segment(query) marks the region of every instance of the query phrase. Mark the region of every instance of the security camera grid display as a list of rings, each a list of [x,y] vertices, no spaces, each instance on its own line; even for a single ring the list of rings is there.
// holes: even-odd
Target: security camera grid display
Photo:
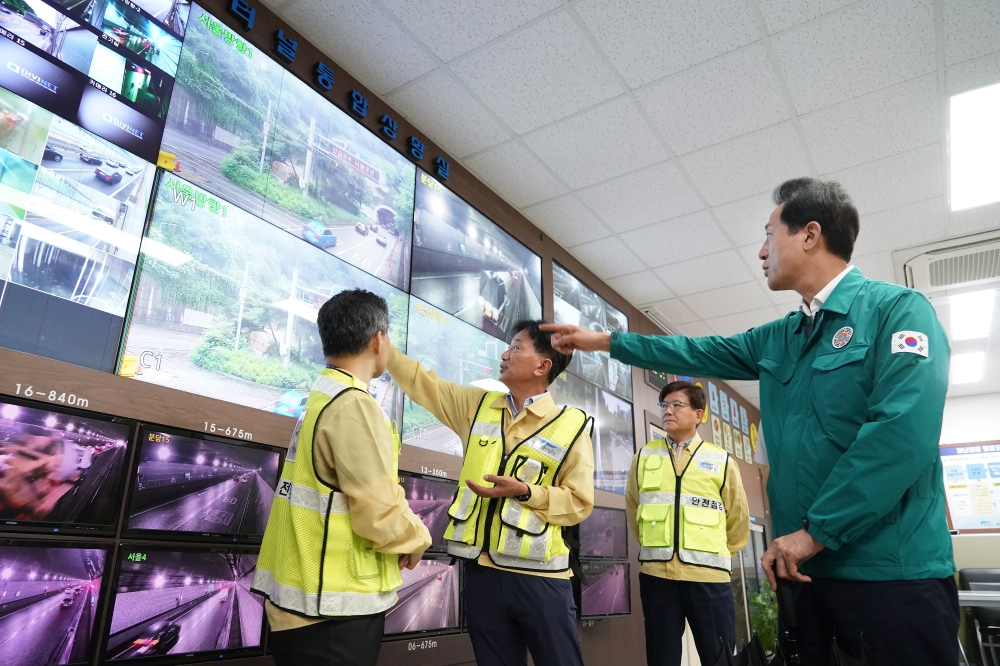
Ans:
[[[399,479],[410,508],[420,519],[430,532],[432,539],[432,549],[440,549],[445,546],[444,533],[449,522],[448,509],[456,494],[457,483],[452,481],[402,473]]]
[[[460,573],[458,564],[451,564],[450,558],[434,559],[425,557],[413,570],[401,569],[403,584],[397,591],[398,603],[387,611],[385,619],[385,634],[408,634],[416,632],[437,632],[456,631],[460,630],[459,607]]]
[[[601,332],[628,332],[628,319],[623,313],[612,306],[557,263],[553,263],[554,320],[558,323],[575,325]],[[607,352],[578,352],[574,353],[569,367],[570,371],[631,401],[632,397],[631,367],[611,358]]]
[[[81,545],[74,547],[55,542],[36,542],[0,540],[0,662],[6,666],[41,666],[89,663],[98,605],[108,549]]]
[[[541,318],[541,262],[540,258],[428,174],[420,170],[417,181],[415,202],[413,256],[411,293],[498,338],[509,342],[513,335],[512,328],[520,320]]]
[[[586,577],[586,584],[581,584],[581,594],[580,613],[581,617],[588,617],[631,614],[629,564],[622,562],[582,562],[581,566]]]
[[[140,431],[137,472],[133,481],[126,528],[130,531],[153,531],[213,535],[222,534],[253,538],[262,537],[272,503],[280,464],[280,455],[277,451],[245,444],[230,443],[144,428]]]
[[[155,656],[204,652],[255,651],[261,646],[263,619],[263,598],[249,591],[258,555],[235,551],[217,552],[206,550],[164,551],[125,544],[120,548],[118,577],[114,594],[105,657],[111,661]]]
[[[627,534],[626,513],[621,510],[595,507],[589,517],[581,523],[579,528],[580,556],[585,557],[617,558],[622,559],[627,557]]]
[[[62,530],[113,531],[126,463],[131,425],[84,417],[53,409],[43,409],[10,402],[0,402],[0,516],[5,529]],[[57,393],[54,397],[65,402],[68,397]]]
[[[406,294],[308,243],[168,172],[161,179],[146,237],[142,241],[141,265],[118,374],[295,418],[303,412],[308,391],[326,363],[316,325],[319,308],[333,295],[350,288],[364,288],[386,298],[390,311],[390,340],[405,350],[408,307]],[[385,373],[372,382],[369,389],[391,418],[398,420],[402,407],[402,394]]]
[[[499,380],[500,358],[506,348],[505,343],[454,317],[411,296],[407,342],[408,354],[429,369],[435,370],[440,378],[465,386],[471,386],[492,391],[508,391]],[[427,410],[405,396],[404,401],[402,441],[406,444],[456,456],[463,456],[463,444],[458,435],[443,424]]]
[[[628,472],[635,449],[632,405],[610,393],[568,372],[563,372],[549,388],[555,403],[580,408],[596,420],[592,439],[595,463],[595,488],[624,495]]]
[[[174,160],[207,191],[225,198],[274,225],[404,290],[409,282],[415,166],[390,147],[272,59],[246,45],[203,8],[193,5],[162,145],[169,169]]]

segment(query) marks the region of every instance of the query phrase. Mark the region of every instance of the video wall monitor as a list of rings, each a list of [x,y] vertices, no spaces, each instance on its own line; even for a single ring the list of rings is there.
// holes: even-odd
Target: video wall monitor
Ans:
[[[430,555],[423,558],[413,570],[401,569],[403,584],[397,591],[398,602],[385,613],[385,634],[387,639],[409,637],[415,634],[436,635],[461,632],[461,625],[459,595],[460,591],[460,565],[452,562],[452,557],[444,555]]]
[[[217,538],[223,536],[238,540],[258,541],[262,538],[271,507],[281,464],[281,449],[252,443],[227,440],[193,432],[143,425],[140,432],[125,528],[130,535],[139,538]]]
[[[316,324],[319,308],[333,295],[347,289],[364,288],[386,298],[390,311],[390,339],[400,348],[406,350],[407,295],[392,286],[171,173],[162,174],[146,237],[142,241],[142,257],[118,374],[295,418],[303,412],[309,389],[326,364]],[[386,412],[398,422],[402,406],[402,394],[384,373],[368,387]]]
[[[586,577],[586,584],[581,584],[580,605],[580,618],[596,618],[631,614],[630,577],[630,565],[626,562],[583,561],[581,566]]]
[[[133,425],[115,417],[100,416],[65,408],[56,408],[4,398],[0,402],[0,525],[6,531],[113,534],[117,523]],[[56,394],[56,400],[67,400],[64,394]]]
[[[112,143],[82,129],[10,91],[0,88],[0,346],[99,370],[112,371],[134,273],[143,226],[155,176],[155,167]]]
[[[37,666],[91,663],[96,627],[102,612],[100,601],[102,584],[111,546],[55,540],[36,541],[0,539],[0,662],[6,666]]]
[[[625,559],[628,555],[628,530],[625,510],[595,507],[589,517],[579,525],[580,556],[590,558],[608,558]]]
[[[1000,441],[941,446],[940,451],[950,529],[964,533],[1000,533]]]
[[[512,327],[521,320],[542,318],[541,293],[541,258],[527,248],[423,170],[418,173],[415,202],[413,256],[411,293],[495,337],[509,342],[513,335]]]
[[[595,419],[592,441],[595,461],[595,488],[624,495],[628,472],[635,449],[635,443],[632,405],[609,392],[592,384],[569,372],[563,372],[548,389],[557,404],[579,408]]]
[[[400,472],[400,481],[410,508],[421,520],[428,529],[432,538],[431,550],[441,550],[445,549],[444,533],[449,522],[448,509],[457,494],[457,485],[455,481],[407,472]]]
[[[415,168],[412,163],[274,60],[236,39],[228,29],[200,6],[194,4],[188,24],[162,148],[167,169],[196,155],[199,183],[208,193],[238,201],[240,206],[285,231],[405,291],[409,283]]]
[[[113,661],[135,660],[139,663],[169,663],[202,662],[223,658],[261,654],[264,625],[263,597],[249,591],[258,557],[255,551],[217,548],[186,549],[124,543],[119,548],[116,580],[111,601],[111,614],[106,630],[105,659]]]
[[[575,325],[601,332],[628,332],[628,319],[623,313],[612,306],[557,263],[553,263],[554,320],[558,323]],[[578,352],[573,353],[573,359],[569,367],[570,371],[627,399],[632,400],[631,366],[611,358],[607,352]]]
[[[8,65],[0,70],[0,85],[150,162],[156,162],[181,50],[181,41],[190,9],[189,1],[166,2],[118,0],[94,0],[87,2],[72,0],[20,0],[6,3],[0,17],[0,56]]]
[[[407,342],[408,354],[429,369],[436,371],[439,377],[458,384],[493,391],[508,391],[499,380],[500,358],[507,346],[504,342],[416,298],[411,296]],[[457,434],[443,424],[427,410],[406,397],[404,403],[402,443],[456,456],[463,456],[463,443]]]

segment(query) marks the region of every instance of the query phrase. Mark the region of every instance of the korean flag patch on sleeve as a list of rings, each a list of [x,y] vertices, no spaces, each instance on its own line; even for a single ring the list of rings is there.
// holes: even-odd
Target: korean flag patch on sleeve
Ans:
[[[911,353],[920,355],[924,357],[928,357],[928,342],[927,338],[924,334],[913,331],[901,331],[892,334],[891,349],[891,354],[902,353]]]

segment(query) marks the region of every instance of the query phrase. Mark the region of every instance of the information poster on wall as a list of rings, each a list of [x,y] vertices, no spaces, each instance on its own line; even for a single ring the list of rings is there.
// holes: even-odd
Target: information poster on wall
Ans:
[[[1000,530],[1000,442],[956,446],[945,446],[940,448],[947,501],[952,529],[963,531],[968,530]]]

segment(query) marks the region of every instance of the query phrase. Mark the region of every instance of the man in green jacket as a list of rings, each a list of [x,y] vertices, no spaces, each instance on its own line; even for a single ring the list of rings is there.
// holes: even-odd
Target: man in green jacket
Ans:
[[[942,470],[938,449],[950,356],[949,343],[930,303],[917,291],[869,279],[849,264],[859,229],[858,214],[847,193],[837,184],[803,177],[781,184],[774,192],[776,207],[765,227],[765,240],[759,254],[770,290],[795,290],[803,299],[799,310],[733,337],[650,336],[595,332],[571,326],[551,325],[553,346],[561,352],[604,350],[625,363],[668,372],[736,380],[758,380],[770,469],[768,488],[775,539],[761,560],[773,588],[776,575],[793,583],[805,654],[815,663],[825,663],[834,635],[843,649],[858,655],[862,638],[886,659],[908,666],[957,663],[959,614],[951,541],[946,522]]]

